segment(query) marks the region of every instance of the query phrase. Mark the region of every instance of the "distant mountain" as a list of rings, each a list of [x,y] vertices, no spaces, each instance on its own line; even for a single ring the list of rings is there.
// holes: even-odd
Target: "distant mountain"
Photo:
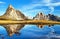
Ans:
[[[38,13],[34,18],[33,16],[33,19],[40,20],[49,20],[48,16],[42,13]]]
[[[52,14],[50,14],[46,15],[42,13],[38,13],[34,18],[33,16],[33,19],[40,20],[51,20],[56,21],[60,21],[60,17],[56,16]]]
[[[58,21],[60,21],[60,17],[56,16],[52,14],[48,14],[47,16],[49,16],[49,20]]]
[[[26,20],[27,19],[25,15],[18,10],[16,10],[11,6],[13,5],[9,5],[8,9],[7,9],[5,14],[2,16],[1,15],[2,18],[0,19],[4,19],[13,20]]]

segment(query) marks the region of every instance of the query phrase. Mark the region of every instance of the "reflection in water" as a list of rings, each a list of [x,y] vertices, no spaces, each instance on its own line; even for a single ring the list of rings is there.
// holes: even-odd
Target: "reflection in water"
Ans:
[[[5,39],[3,36],[2,39]]]
[[[51,31],[49,34],[51,35],[55,35],[55,31],[52,27],[48,27],[52,30]]]
[[[15,32],[15,34],[19,34],[19,30],[23,27],[25,26],[21,24],[9,24],[7,25],[3,25],[6,30],[7,31],[9,36],[12,36]]]
[[[56,32],[54,28],[52,27],[45,27],[41,29],[40,27],[40,30],[37,26],[36,28],[36,25],[28,25],[26,26],[19,31],[20,32],[22,33],[14,32],[19,34],[13,34],[12,36],[8,36],[6,32],[8,31],[6,31],[2,28],[0,31],[0,33],[4,31],[4,33],[0,34],[0,38],[3,39],[60,39],[60,35],[56,35],[58,34],[54,32]],[[1,28],[1,27],[0,26],[0,28]],[[55,28],[56,28],[56,27],[55,26]]]
[[[18,37],[21,33],[19,32],[15,32],[15,33]]]

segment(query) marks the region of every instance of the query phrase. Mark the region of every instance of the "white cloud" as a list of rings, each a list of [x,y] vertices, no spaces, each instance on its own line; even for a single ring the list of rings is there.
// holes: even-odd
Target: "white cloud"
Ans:
[[[52,3],[52,6],[60,6],[60,2],[56,2],[58,3]]]
[[[0,1],[0,4],[5,4],[5,2]]]
[[[51,0],[43,0],[44,3],[51,3]]]
[[[49,7],[51,11],[50,10],[50,14],[54,11],[54,7],[51,6]]]
[[[37,8],[36,10],[32,8],[34,8],[40,6],[40,7],[45,6],[49,7],[50,11],[50,13],[53,13],[55,5],[56,6],[60,6],[60,2],[58,2],[52,3],[52,0],[46,0],[40,1],[38,0],[38,3],[37,0],[32,2],[31,3],[31,4],[26,5],[21,8],[21,9],[23,9],[21,10],[27,13],[32,12],[32,13],[36,11],[37,12],[39,12],[40,8],[39,11]],[[42,8],[41,7],[41,9],[42,9]],[[29,10],[30,10],[30,11],[29,12]],[[27,11],[28,12],[26,12],[26,11]]]

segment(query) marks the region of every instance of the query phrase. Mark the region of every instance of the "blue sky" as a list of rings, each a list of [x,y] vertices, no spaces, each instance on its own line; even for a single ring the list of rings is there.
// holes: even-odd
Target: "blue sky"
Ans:
[[[6,8],[7,9],[9,4],[11,4],[15,9],[19,10],[24,14],[27,16],[32,17],[34,17],[37,13],[42,12],[45,14],[46,14],[50,13],[55,15],[60,16],[60,0],[0,0],[0,15],[2,15],[6,12]]]

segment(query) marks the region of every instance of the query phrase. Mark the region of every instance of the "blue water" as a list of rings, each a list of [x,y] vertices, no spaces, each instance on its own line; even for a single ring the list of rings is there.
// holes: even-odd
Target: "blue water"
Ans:
[[[22,28],[19,32],[21,32],[21,34],[19,35],[14,34],[14,35],[10,37],[11,36],[8,36],[6,29],[4,27],[0,26],[0,39],[60,39],[60,25],[55,25],[51,27],[45,26],[43,28],[39,28],[35,25],[24,25],[26,26]],[[53,32],[54,32],[54,33],[53,34]]]

